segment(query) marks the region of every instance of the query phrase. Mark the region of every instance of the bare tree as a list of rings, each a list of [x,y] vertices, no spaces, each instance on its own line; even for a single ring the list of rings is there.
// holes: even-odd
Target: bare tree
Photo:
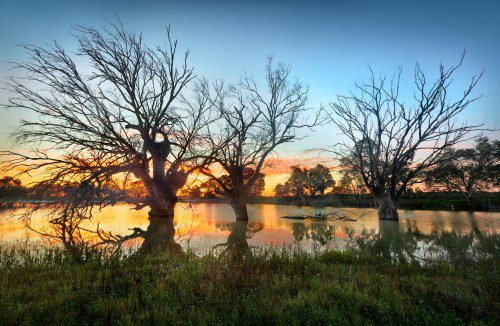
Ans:
[[[33,177],[33,183],[42,194],[67,183],[75,184],[73,189],[64,193],[50,203],[64,219],[71,215],[91,216],[93,206],[101,207],[121,201],[134,204],[137,209],[149,206],[151,216],[172,216],[177,199],[176,193],[185,184],[189,174],[209,162],[210,155],[203,136],[214,117],[210,113],[211,107],[209,89],[205,81],[195,82],[193,68],[188,65],[188,52],[179,55],[177,41],[172,39],[169,27],[166,31],[167,41],[163,46],[150,47],[144,44],[142,34],[127,31],[120,22],[98,29],[80,26],[75,28],[75,37],[79,45],[74,56],[55,42],[47,47],[23,45],[30,56],[29,62],[16,64],[24,76],[11,78],[6,87],[12,95],[6,108],[24,109],[38,116],[30,120],[22,120],[20,128],[14,135],[18,143],[29,146],[31,150],[19,152],[2,152],[2,168]],[[133,195],[127,190],[132,183],[139,184],[144,190]],[[194,85],[195,96],[188,99],[183,95],[189,84]],[[44,206],[40,200],[34,209]]]
[[[350,166],[348,164],[344,170],[343,165],[341,161],[339,173],[341,176],[333,190],[333,193],[342,194],[350,194],[355,199],[360,199],[357,197],[367,191],[363,182],[361,175],[355,171],[349,170]]]
[[[214,161],[218,164],[211,169],[202,172],[219,184],[226,194],[230,196],[232,207],[238,220],[248,220],[247,207],[246,205],[249,193],[257,182],[268,157],[277,147],[285,143],[294,142],[297,138],[296,130],[304,128],[311,128],[319,123],[318,113],[311,121],[307,121],[305,115],[312,110],[306,107],[308,88],[296,80],[292,80],[289,66],[281,63],[273,64],[273,59],[269,58],[266,67],[265,89],[260,89],[253,78],[245,75],[236,86],[226,87],[222,83],[218,83],[218,101],[216,105],[221,116],[221,123],[218,135],[212,135],[213,148],[217,148],[221,142],[227,144],[219,153]],[[229,182],[216,173],[219,169],[229,178]],[[253,175],[247,175],[250,170]]]
[[[440,154],[446,149],[469,137],[478,127],[457,119],[460,113],[476,100],[471,94],[481,76],[474,76],[461,96],[454,99],[450,97],[450,88],[455,71],[462,65],[464,55],[457,65],[447,68],[441,65],[439,71],[439,77],[433,82],[429,82],[418,64],[415,69],[415,78],[416,90],[414,94],[415,103],[411,105],[402,102],[399,93],[401,70],[389,81],[384,77],[376,79],[372,71],[369,84],[356,85],[358,92],[347,96],[338,96],[336,101],[331,104],[331,120],[340,130],[347,140],[337,145],[334,151],[345,165],[349,165],[350,169],[360,174],[365,185],[379,204],[379,219],[398,220],[397,201],[401,194],[414,183],[418,182],[423,170],[439,162]]]

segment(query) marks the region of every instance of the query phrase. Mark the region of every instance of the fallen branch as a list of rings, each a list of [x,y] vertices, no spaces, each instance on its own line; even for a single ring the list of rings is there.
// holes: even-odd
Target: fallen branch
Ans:
[[[341,210],[343,211],[328,213],[317,213],[313,215],[285,215],[280,218],[299,220],[313,219],[320,220],[324,220],[347,221],[351,221],[353,222],[369,214],[371,211],[359,213],[351,212],[353,211]]]

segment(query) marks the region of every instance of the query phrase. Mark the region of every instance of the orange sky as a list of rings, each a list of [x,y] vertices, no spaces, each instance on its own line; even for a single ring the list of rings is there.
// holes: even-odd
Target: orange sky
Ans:
[[[298,165],[302,167],[313,167],[318,164],[322,164],[330,168],[335,168],[336,161],[330,157],[317,157],[290,156],[288,157],[273,157],[268,159],[267,163],[262,172],[265,174],[265,188],[263,194],[265,196],[274,196],[274,188],[279,183],[284,183],[288,177],[292,166]],[[20,178],[23,184],[26,185],[39,178],[35,175],[29,176],[23,174]],[[191,181],[202,181],[206,180],[206,177],[195,173],[190,177]],[[7,175],[13,175],[12,171],[3,171]],[[332,171],[334,179],[338,179],[336,172]]]
[[[336,161],[330,157],[317,157],[319,156],[311,157],[296,156],[292,157],[272,158],[268,159],[268,165],[261,171],[266,175],[265,180],[265,188],[263,194],[265,196],[274,196],[274,188],[279,183],[284,183],[288,177],[292,166],[298,165],[302,167],[313,167],[318,164],[322,164],[330,168],[335,167]],[[335,179],[335,172],[332,171]]]

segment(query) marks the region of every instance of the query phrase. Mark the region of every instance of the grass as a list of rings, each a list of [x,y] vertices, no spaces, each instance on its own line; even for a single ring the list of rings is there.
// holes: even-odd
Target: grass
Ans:
[[[483,259],[472,264],[452,264],[439,261],[425,267],[414,264],[396,264],[384,259],[352,252],[331,251],[311,254],[301,252],[271,251],[258,255],[236,253],[222,256],[208,255],[200,258],[190,252],[178,255],[165,253],[130,257],[111,257],[90,253],[76,259],[69,257],[61,250],[36,251],[13,249],[2,249],[0,256],[0,322],[4,324],[239,324],[247,325],[264,324],[294,325],[299,324],[449,324],[498,324],[500,307],[499,299],[498,258]]]

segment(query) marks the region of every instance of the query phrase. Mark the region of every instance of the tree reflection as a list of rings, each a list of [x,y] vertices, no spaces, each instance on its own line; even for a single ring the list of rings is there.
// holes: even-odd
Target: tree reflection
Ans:
[[[247,240],[252,238],[256,233],[260,231],[264,228],[264,224],[257,222],[253,222],[246,220],[236,220],[238,221],[227,223],[217,223],[216,227],[221,230],[229,230],[231,231],[225,243],[218,244],[214,248],[224,247],[221,253],[221,257],[228,254],[235,256],[242,256],[246,255],[251,254],[251,246],[249,245]]]
[[[346,230],[348,235],[348,242],[346,248],[368,255],[399,262],[406,262],[424,264],[440,258],[458,264],[463,264],[483,258],[493,256],[499,258],[500,240],[498,235],[493,232],[484,232],[480,230],[475,219],[471,214],[471,227],[466,229],[456,229],[449,231],[435,224],[429,234],[422,233],[416,226],[414,222],[403,225],[389,221],[379,221],[379,230],[367,230],[357,233],[352,230]]]
[[[421,234],[415,225],[410,225],[404,230],[399,224],[392,221],[379,220],[379,230],[369,230],[363,229],[359,234],[350,229],[346,229],[346,233],[348,234],[347,249],[355,250],[369,255],[402,262],[407,260],[413,262],[419,259],[414,254],[419,249],[418,240],[421,239]]]
[[[491,257],[500,260],[500,238],[496,232],[494,225],[489,229],[472,213],[467,216],[467,221],[444,223],[441,219],[436,219],[429,229],[427,223],[422,231],[417,226],[416,219],[410,219],[398,222],[388,221],[378,221],[378,227],[359,230],[358,225],[353,222],[342,228],[343,223],[335,224],[322,221],[287,223],[296,241],[309,241],[321,247],[325,247],[329,244],[338,242],[340,247],[367,255],[400,263],[405,262],[423,264],[439,259],[447,260],[456,264],[470,264],[482,258]],[[173,218],[157,217],[150,217],[147,229],[133,228],[128,235],[118,235],[98,229],[97,231],[83,228],[79,220],[63,219],[51,224],[44,229],[35,232],[60,244],[74,259],[85,260],[94,252],[110,254],[134,252],[134,256],[150,253],[182,254],[183,250],[179,243],[181,236],[175,226]],[[247,241],[263,229],[264,224],[245,220],[216,224],[215,228],[228,232],[227,240],[213,247],[221,256],[228,255],[239,257],[254,254],[254,249]],[[336,231],[344,231],[346,236],[336,236]],[[36,229],[28,224],[31,230]]]
[[[168,252],[174,254],[178,254],[182,253],[182,248],[180,244],[176,243],[175,238],[176,231],[174,226],[173,217],[166,218],[162,217],[149,217],[149,225],[146,230],[142,235],[144,240],[137,253],[154,252]]]
[[[122,251],[125,244],[137,239],[142,240],[142,242],[138,249],[134,252],[134,256],[139,256],[150,253],[157,254],[166,253],[176,255],[182,254],[183,252],[181,245],[176,242],[176,230],[173,217],[163,217],[149,216],[149,224],[146,230],[137,227],[132,229],[133,233],[123,236],[119,235],[115,235],[110,232],[99,231],[99,235],[102,240],[101,244],[109,245],[112,246],[115,252]]]
[[[441,254],[445,254],[447,259],[456,263],[467,262],[478,258],[492,256],[496,258],[500,258],[500,237],[495,232],[484,232],[479,228],[476,217],[472,213],[468,213],[468,217],[470,224],[470,229],[466,230],[458,230],[451,232],[435,228],[430,236],[434,238],[433,244],[436,250],[442,249]]]
[[[292,223],[292,229],[295,240],[299,241],[308,240],[312,240],[316,243],[321,245],[325,245],[335,239],[335,226],[324,223],[314,223],[307,225],[304,223]]]

